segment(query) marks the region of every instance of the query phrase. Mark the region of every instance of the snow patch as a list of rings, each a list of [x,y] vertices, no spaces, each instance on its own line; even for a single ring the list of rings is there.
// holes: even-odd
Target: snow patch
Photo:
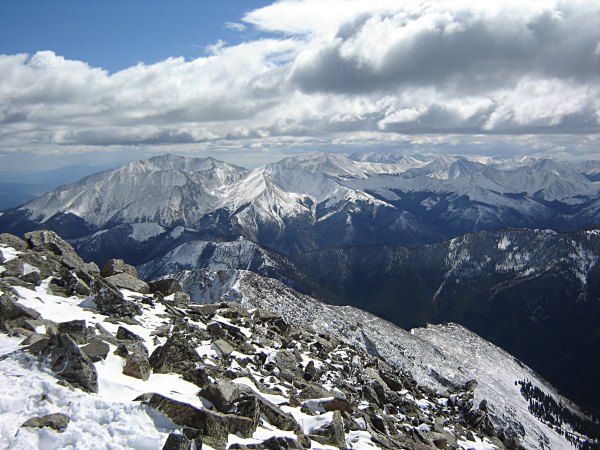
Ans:
[[[165,232],[165,229],[159,225],[155,223],[131,223],[132,231],[130,237],[138,242],[144,242],[151,238],[159,235]]]
[[[501,251],[505,251],[511,244],[511,242],[507,236],[503,236],[499,243],[498,244],[497,248]]]

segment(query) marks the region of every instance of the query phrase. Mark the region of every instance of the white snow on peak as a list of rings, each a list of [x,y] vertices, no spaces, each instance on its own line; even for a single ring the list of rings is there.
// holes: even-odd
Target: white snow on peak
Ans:
[[[147,222],[149,223],[137,223],[131,224],[132,230],[131,237],[135,240],[139,242],[144,242],[151,238],[159,235],[165,232],[165,229],[159,225],[155,223]]]

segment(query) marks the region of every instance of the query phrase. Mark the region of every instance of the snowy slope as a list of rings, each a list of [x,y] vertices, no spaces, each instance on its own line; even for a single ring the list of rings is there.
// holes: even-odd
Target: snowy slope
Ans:
[[[474,390],[476,404],[485,398],[488,402],[493,422],[509,436],[520,441],[525,448],[539,448],[558,449],[571,448],[569,443],[563,437],[534,417],[528,410],[528,403],[520,394],[515,382],[521,380],[530,380],[550,396],[568,404],[553,388],[530,369],[507,353],[461,326],[453,324],[433,326],[423,329],[416,329],[409,333],[391,323],[355,308],[326,305],[307,296],[299,294],[276,280],[264,278],[250,272],[239,271],[212,273],[204,272],[204,281],[197,275],[193,280],[188,278],[189,274],[179,274],[180,279],[186,288],[210,285],[210,289],[191,291],[198,301],[214,302],[221,298],[239,302],[244,305],[271,309],[281,314],[292,323],[310,323],[315,329],[323,330],[381,357],[394,366],[410,372],[415,378],[435,389],[443,389],[449,385],[461,385],[473,379],[478,382]]]

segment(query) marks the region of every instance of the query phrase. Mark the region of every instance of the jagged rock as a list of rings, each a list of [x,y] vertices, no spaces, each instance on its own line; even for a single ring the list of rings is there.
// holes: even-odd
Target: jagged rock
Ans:
[[[73,339],[68,335],[64,333],[60,333],[38,342],[28,347],[30,352],[42,358],[47,358],[49,362],[51,369],[56,372],[62,378],[71,384],[84,390],[90,392],[98,392],[97,377],[97,372],[92,362],[80,349]]]
[[[27,243],[20,238],[14,235],[7,233],[0,233],[0,244],[4,245],[8,247],[11,247],[18,251],[25,251],[27,248]]]
[[[309,361],[304,369],[304,376],[305,380],[310,381],[317,381],[320,375],[316,368],[313,360],[312,360],[310,361]]]
[[[46,230],[42,230],[38,231],[34,231],[24,234],[29,247],[35,251],[47,251],[59,257],[61,263],[66,267],[70,269],[76,269],[85,270],[89,268],[84,261],[79,257],[71,245],[69,244],[54,232]]]
[[[111,276],[105,277],[106,280],[112,283],[119,288],[126,289],[144,294],[150,293],[150,289],[147,283],[133,276],[128,273],[121,273]]]
[[[89,332],[87,328],[85,320],[71,320],[73,321],[62,322],[57,324],[57,328],[59,333],[65,333],[69,335],[77,344],[84,344],[88,342],[89,336]]]
[[[235,415],[223,414],[197,408],[189,404],[177,401],[155,393],[147,393],[135,399],[137,401],[141,401],[151,407],[156,409],[164,414],[177,424],[180,425],[200,430],[203,437],[203,441],[208,445],[221,449],[226,447],[229,433],[236,434],[246,438],[251,437],[257,427],[257,423],[245,417]]]
[[[125,375],[144,380],[145,382],[150,377],[151,371],[151,366],[148,357],[144,352],[138,351],[128,353],[125,359],[125,363],[122,371]]]
[[[221,307],[217,304],[188,304],[187,307],[188,311],[195,314],[199,314],[204,316],[210,319]]]
[[[122,326],[119,326],[117,332],[116,336],[118,340],[139,341],[144,341],[141,337]]]
[[[70,417],[63,413],[55,413],[39,417],[34,417],[29,419],[20,426],[25,427],[39,428],[48,427],[58,432],[62,432],[66,430],[70,421]]]
[[[196,368],[196,364],[202,361],[194,347],[184,333],[173,333],[167,340],[165,344],[156,348],[152,354],[149,360],[154,372],[159,373],[169,373],[171,372],[183,374]]]
[[[83,296],[87,296],[91,295],[92,291],[88,283],[92,279],[90,275],[82,277],[88,281],[85,281],[75,273],[65,267],[61,267],[59,272],[60,276],[58,277],[54,277],[51,281],[51,288],[54,293],[57,287],[62,288],[67,295],[77,294]],[[80,276],[83,272],[79,272]]]
[[[171,432],[161,450],[191,450],[192,446],[192,442],[189,438],[184,435],[179,433]]]
[[[126,263],[121,259],[110,259],[104,266],[101,271],[101,275],[105,278],[120,274],[127,274],[135,278],[139,277],[138,276],[136,268]]]
[[[90,339],[89,343],[87,345],[80,347],[81,351],[93,362],[98,362],[102,360],[105,360],[110,350],[110,346],[99,337],[95,337]]]
[[[8,333],[13,329],[18,327],[28,329],[32,328],[27,326],[27,320],[41,318],[40,314],[36,311],[20,304],[8,295],[5,293],[0,295],[0,330]],[[31,331],[35,331],[34,327]]]
[[[333,417],[330,423],[323,427],[313,431],[310,438],[322,444],[343,447],[345,446],[345,438],[344,427],[342,417],[339,411],[333,411]]]
[[[150,335],[153,336],[163,337],[167,337],[170,331],[170,326],[167,324],[163,324],[165,325],[161,325],[152,331],[151,331]]]
[[[111,316],[124,317],[132,317],[141,314],[142,310],[139,305],[123,298],[122,294],[112,285],[100,278],[95,278],[91,286],[93,294],[92,298],[95,303],[97,308],[100,313]]]
[[[150,289],[150,293],[154,293],[159,292],[163,294],[163,296],[168,296],[177,292],[182,291],[182,287],[178,280],[171,278],[165,278],[163,279],[155,280],[148,283]]]
[[[202,388],[198,394],[199,396],[204,398],[211,402],[219,412],[226,413],[230,410],[236,400],[242,393],[248,391],[242,386],[238,386],[226,380],[219,379],[214,383],[212,383]]]
[[[231,345],[226,341],[222,339],[213,342],[211,346],[212,349],[215,350],[220,357],[225,358],[229,356],[234,350],[233,346]]]
[[[289,350],[278,350],[275,356],[275,362],[279,369],[288,371],[293,372],[298,370],[300,361],[296,357],[293,351]]]
[[[47,336],[45,335],[33,332],[34,333],[29,334],[20,344],[22,346],[27,346],[35,344],[35,343],[47,338]]]

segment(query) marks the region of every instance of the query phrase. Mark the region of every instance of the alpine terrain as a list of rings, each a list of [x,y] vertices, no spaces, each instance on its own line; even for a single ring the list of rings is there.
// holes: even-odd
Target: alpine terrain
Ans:
[[[20,428],[26,412],[38,416],[59,411],[72,418],[66,431],[86,440],[105,432],[106,418],[86,419],[67,405],[96,401],[139,422],[147,443],[115,425],[111,435],[125,448],[187,448],[197,445],[225,448],[597,448],[600,433],[593,415],[600,411],[600,265],[600,162],[565,162],[546,159],[443,156],[435,158],[373,153],[349,155],[320,153],[295,156],[251,170],[212,159],[163,155],[93,175],[45,194],[21,206],[0,213],[2,237],[2,284],[7,373],[33,371],[37,385],[22,386],[24,391],[51,384],[56,401],[36,400],[17,417],[19,396],[0,413],[12,418],[2,436],[10,436],[13,447],[63,441],[65,434]],[[72,380],[61,371],[74,354],[90,380]],[[81,394],[53,384],[56,377],[94,394]],[[85,361],[86,351],[102,347],[103,357]],[[105,424],[87,431],[84,420]]]

